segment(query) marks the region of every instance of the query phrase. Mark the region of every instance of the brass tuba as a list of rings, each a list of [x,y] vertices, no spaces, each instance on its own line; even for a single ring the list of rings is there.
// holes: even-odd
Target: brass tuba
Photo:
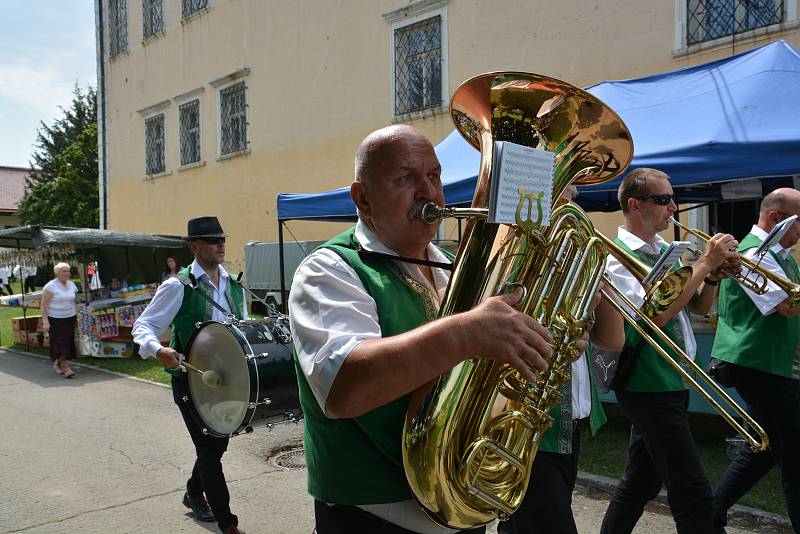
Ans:
[[[510,285],[521,285],[527,290],[518,308],[550,329],[554,356],[547,371],[537,373],[537,381],[528,384],[511,366],[489,359],[473,356],[432,382],[429,389],[416,392],[409,407],[403,437],[403,462],[411,490],[427,514],[437,523],[459,529],[471,528],[514,513],[523,499],[540,439],[552,421],[548,413],[561,399],[561,388],[570,375],[570,363],[580,356],[573,345],[586,332],[589,306],[604,273],[606,250],[585,213],[576,205],[557,200],[568,184],[594,184],[609,181],[624,171],[632,159],[633,145],[625,124],[614,112],[591,94],[564,82],[536,74],[501,72],[477,76],[460,85],[451,99],[451,116],[460,133],[481,152],[481,163],[471,213],[440,315],[448,315],[466,311]],[[555,152],[551,223],[545,227],[523,218],[518,207],[516,225],[490,224],[487,219],[494,141],[506,141]],[[442,211],[422,216],[433,219],[446,214]]]

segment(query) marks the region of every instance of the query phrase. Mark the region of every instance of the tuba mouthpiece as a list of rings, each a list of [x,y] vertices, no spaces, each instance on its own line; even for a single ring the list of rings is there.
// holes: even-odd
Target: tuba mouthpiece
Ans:
[[[420,218],[424,223],[429,224],[433,223],[441,219],[445,216],[445,208],[441,207],[434,202],[427,202],[422,208],[420,214]]]

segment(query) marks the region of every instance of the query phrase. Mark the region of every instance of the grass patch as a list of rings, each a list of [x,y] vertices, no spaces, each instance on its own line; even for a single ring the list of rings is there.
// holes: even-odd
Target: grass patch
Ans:
[[[627,454],[630,426],[630,422],[616,404],[603,404],[609,421],[593,438],[587,428],[582,433],[579,468],[583,471],[619,479],[622,475]],[[708,479],[713,488],[728,465],[726,437],[734,436],[735,432],[719,416],[704,414],[690,414],[690,422],[695,441]],[[738,503],[778,514],[787,515],[784,499],[777,469],[773,470],[748,492]]]

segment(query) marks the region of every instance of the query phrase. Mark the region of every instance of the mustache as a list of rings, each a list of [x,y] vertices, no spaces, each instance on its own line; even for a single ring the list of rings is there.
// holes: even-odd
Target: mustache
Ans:
[[[431,199],[423,199],[415,202],[413,206],[409,210],[407,214],[408,221],[412,221],[417,218],[421,219],[422,210],[424,206],[430,202],[436,202]]]

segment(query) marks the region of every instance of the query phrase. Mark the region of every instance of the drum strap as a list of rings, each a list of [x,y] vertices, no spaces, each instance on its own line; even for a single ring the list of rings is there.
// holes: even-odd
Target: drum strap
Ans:
[[[199,293],[201,295],[214,307],[222,313],[226,317],[232,314],[232,313],[225,309],[210,297],[203,291],[198,288],[196,279],[192,273],[187,276],[180,274],[175,277],[184,285]]]

